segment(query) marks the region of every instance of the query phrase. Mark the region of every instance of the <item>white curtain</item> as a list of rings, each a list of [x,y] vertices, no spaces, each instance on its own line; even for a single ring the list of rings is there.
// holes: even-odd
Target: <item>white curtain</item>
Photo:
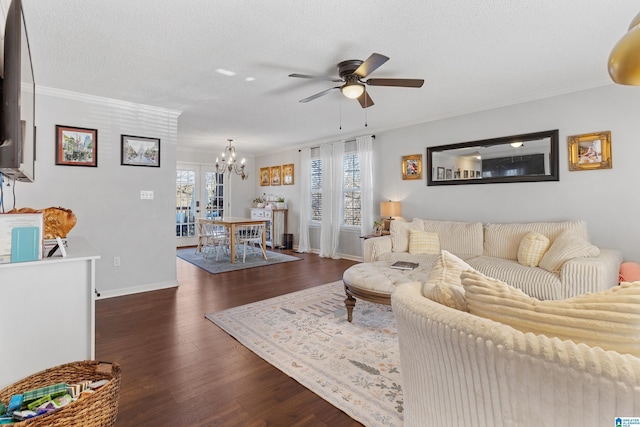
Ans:
[[[361,235],[370,235],[373,227],[373,186],[372,163],[372,150],[373,137],[370,135],[356,137],[357,151],[359,160],[361,179]]]
[[[310,198],[311,155],[311,148],[303,148],[301,151],[301,163],[300,184],[301,188],[300,201],[300,224],[298,248],[298,252],[311,252],[311,247],[309,237]]]
[[[344,156],[344,151],[345,141],[339,141],[332,144],[332,178],[331,205],[331,226],[330,230],[331,236],[331,243],[329,255],[332,258],[339,259],[338,252],[340,233],[342,221],[343,204],[343,200]]]
[[[333,208],[332,205],[333,198],[331,196],[333,189],[333,185],[332,181],[333,175],[332,148],[331,142],[320,145],[320,158],[322,166],[322,197],[321,210],[322,214],[320,236],[320,257],[331,257],[332,237],[331,225],[332,219],[331,213]]]

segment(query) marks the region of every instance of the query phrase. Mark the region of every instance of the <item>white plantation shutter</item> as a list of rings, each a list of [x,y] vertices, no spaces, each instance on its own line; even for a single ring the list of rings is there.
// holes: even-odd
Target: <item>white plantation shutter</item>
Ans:
[[[300,180],[301,188],[300,219],[300,224],[298,248],[298,252],[310,252],[311,248],[309,236],[310,202],[311,196],[310,197],[311,165],[311,148],[303,148],[301,151],[301,171]]]

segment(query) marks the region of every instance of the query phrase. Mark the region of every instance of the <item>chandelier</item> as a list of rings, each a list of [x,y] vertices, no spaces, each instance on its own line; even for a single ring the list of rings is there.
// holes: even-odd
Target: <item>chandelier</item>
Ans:
[[[236,155],[236,150],[232,143],[233,139],[227,139],[229,144],[221,154],[221,161],[217,156],[215,165],[217,174],[218,173],[224,174],[222,173],[228,172],[229,176],[233,173],[240,175],[243,180],[247,178],[247,175],[245,173],[245,161],[244,157],[238,165]]]

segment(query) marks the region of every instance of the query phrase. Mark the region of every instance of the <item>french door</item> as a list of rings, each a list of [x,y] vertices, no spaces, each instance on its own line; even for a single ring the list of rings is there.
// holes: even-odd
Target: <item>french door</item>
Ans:
[[[195,225],[197,219],[202,218],[210,219],[224,216],[224,175],[215,172],[213,166],[186,164],[179,164],[177,165],[176,180],[176,228],[177,246],[197,246],[197,233]]]

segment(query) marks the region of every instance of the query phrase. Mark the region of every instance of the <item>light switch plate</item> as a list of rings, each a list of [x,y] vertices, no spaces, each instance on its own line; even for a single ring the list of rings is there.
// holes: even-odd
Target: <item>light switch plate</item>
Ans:
[[[154,199],[154,193],[152,190],[144,191],[146,190],[141,190],[140,195],[140,199],[143,199],[150,200]]]

